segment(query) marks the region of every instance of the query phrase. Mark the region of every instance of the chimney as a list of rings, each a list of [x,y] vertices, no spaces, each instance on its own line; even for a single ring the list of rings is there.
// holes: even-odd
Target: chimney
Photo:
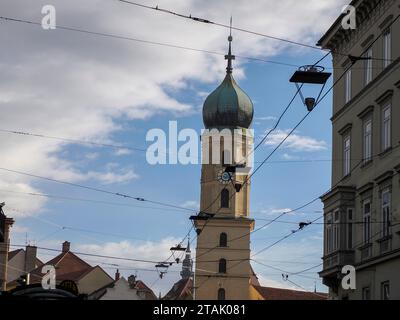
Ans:
[[[36,267],[37,247],[28,245],[27,247],[26,245],[25,256],[25,272],[28,273],[36,268]]]
[[[115,281],[118,281],[120,278],[120,274],[118,268],[115,274]]]
[[[134,288],[136,284],[136,277],[135,275],[131,275],[128,277],[128,281],[130,288]]]
[[[70,251],[70,242],[66,241],[64,243],[63,241],[62,248],[62,252],[65,253]]]

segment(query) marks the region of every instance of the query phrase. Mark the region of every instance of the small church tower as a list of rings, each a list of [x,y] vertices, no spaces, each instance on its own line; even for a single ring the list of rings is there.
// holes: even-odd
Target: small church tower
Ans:
[[[188,279],[192,278],[193,273],[192,270],[192,265],[193,263],[191,258],[190,241],[189,239],[187,246],[184,259],[182,262],[182,270],[180,273],[182,279]]]
[[[200,213],[194,220],[198,236],[197,240],[194,289],[195,289],[195,299],[231,300],[235,299],[246,300],[250,297],[249,289],[250,273],[250,233],[254,226],[254,220],[249,218],[249,206],[250,184],[247,173],[238,173],[237,168],[246,163],[252,153],[253,139],[252,130],[249,129],[253,119],[253,105],[251,99],[238,85],[232,75],[232,62],[235,57],[231,51],[232,35],[228,37],[229,45],[229,50],[225,58],[227,62],[226,75],[223,81],[206,99],[203,108],[203,121],[206,129],[202,135],[203,163],[202,162]],[[216,141],[212,140],[215,132],[231,133],[230,139],[224,134]],[[208,162],[204,161],[204,155],[208,156]],[[215,156],[221,161],[214,161]]]

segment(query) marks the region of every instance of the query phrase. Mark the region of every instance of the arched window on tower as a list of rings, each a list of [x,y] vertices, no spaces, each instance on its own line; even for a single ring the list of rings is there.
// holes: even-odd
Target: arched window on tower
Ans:
[[[219,261],[219,265],[218,272],[221,273],[226,273],[226,260],[224,259],[220,259]]]
[[[221,233],[220,235],[219,246],[222,247],[227,247],[227,234],[225,233]]]
[[[225,300],[225,289],[221,288],[219,288],[218,291],[218,300]]]
[[[229,190],[227,189],[223,189],[221,192],[221,198],[220,196],[221,204],[221,208],[229,208]]]

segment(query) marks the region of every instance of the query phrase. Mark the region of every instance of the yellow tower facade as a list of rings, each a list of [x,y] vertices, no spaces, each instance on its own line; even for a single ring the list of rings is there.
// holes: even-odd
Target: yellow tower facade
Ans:
[[[202,135],[202,161],[200,214],[193,218],[198,236],[197,241],[195,276],[195,300],[246,300],[250,298],[250,233],[254,225],[254,220],[250,219],[249,204],[250,191],[249,170],[252,160],[253,134],[250,128],[253,117],[253,104],[245,92],[237,85],[232,75],[232,61],[234,57],[231,53],[231,45],[232,37],[229,36],[229,53],[225,57],[228,61],[227,72],[225,78],[219,87],[207,97],[203,107],[203,119],[206,129]]]

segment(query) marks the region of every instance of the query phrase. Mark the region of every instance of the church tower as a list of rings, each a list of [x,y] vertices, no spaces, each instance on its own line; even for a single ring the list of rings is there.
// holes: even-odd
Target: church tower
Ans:
[[[250,99],[234,80],[232,73],[232,62],[235,57],[231,51],[232,35],[228,37],[229,45],[229,50],[225,58],[227,62],[226,75],[222,83],[207,98],[203,107],[203,121],[206,129],[201,136],[202,143],[203,157],[201,177],[201,189],[200,214],[193,218],[198,236],[197,240],[194,289],[195,289],[195,299],[229,300],[238,299],[244,300],[249,299],[250,264],[250,233],[254,226],[254,220],[249,218],[249,205],[250,183],[248,179],[249,172],[248,168],[252,158],[253,134],[249,128],[253,119],[253,105]]]

